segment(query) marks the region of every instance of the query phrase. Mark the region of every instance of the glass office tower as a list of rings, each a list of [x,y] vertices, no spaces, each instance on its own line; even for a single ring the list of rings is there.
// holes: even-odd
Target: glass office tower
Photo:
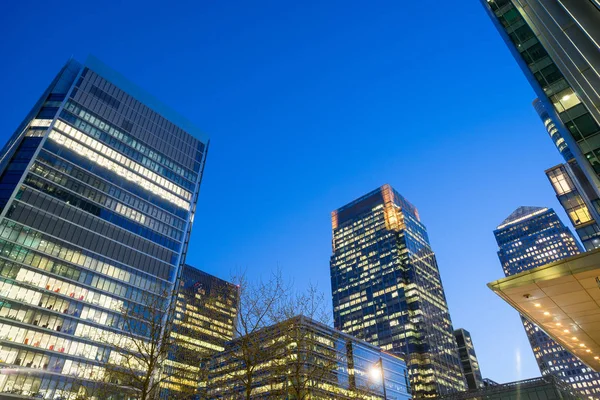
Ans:
[[[556,129],[567,145],[596,192],[600,195],[600,51],[600,12],[593,0],[480,0],[538,96],[540,102],[551,120],[555,122]]]
[[[225,343],[233,339],[239,298],[239,287],[186,264],[183,269],[175,302],[175,311],[170,336],[177,344],[178,348],[165,363],[171,369],[170,374],[161,394],[161,398],[167,399],[175,397],[171,393],[188,394],[199,388],[198,394],[203,398],[202,394],[206,384],[206,375],[200,370],[200,363],[217,352],[225,351]]]
[[[123,310],[141,310],[153,298],[166,305],[184,262],[208,144],[194,126],[91,56],[84,64],[71,60],[64,66],[0,153],[0,364],[6,373],[0,374],[0,392],[51,399],[72,399],[79,395],[85,397],[85,388],[91,380],[103,378],[104,364],[119,357],[111,349],[111,340],[119,340],[124,333]],[[141,324],[138,335],[146,335]]]
[[[464,329],[460,328],[454,331],[454,335],[457,343],[460,358],[467,385],[469,390],[478,389],[483,387],[483,380],[480,369],[473,342],[470,333]]]
[[[499,248],[498,256],[506,276],[512,275],[581,253],[581,249],[571,232],[560,220],[552,209],[537,207],[519,207],[497,227],[494,233]],[[571,385],[575,389],[591,398],[598,398],[600,394],[600,374],[594,372],[556,342],[549,337],[535,325],[521,316],[529,340],[537,362],[543,376],[552,375]]]
[[[330,263],[335,327],[340,330],[405,358],[407,362],[414,397],[431,397],[465,389],[465,384],[446,300],[435,256],[430,246],[426,228],[421,222],[417,209],[387,184],[332,212],[333,252]]]

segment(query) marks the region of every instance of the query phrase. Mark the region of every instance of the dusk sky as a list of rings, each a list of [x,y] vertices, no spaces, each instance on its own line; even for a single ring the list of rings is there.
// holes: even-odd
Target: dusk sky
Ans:
[[[0,75],[2,79],[0,142],[5,143],[69,56],[82,61],[92,54],[197,124],[211,139],[187,263],[226,279],[239,268],[254,276],[266,275],[278,266],[298,289],[315,282],[330,300],[331,211],[388,182],[419,209],[438,260],[454,327],[471,331],[484,377],[503,383],[540,375],[517,312],[489,290],[486,283],[503,277],[492,230],[519,205],[552,207],[567,224],[567,220],[543,171],[562,161],[530,103],[536,97],[478,0],[441,1],[198,1],[97,2],[5,2],[0,19]]]

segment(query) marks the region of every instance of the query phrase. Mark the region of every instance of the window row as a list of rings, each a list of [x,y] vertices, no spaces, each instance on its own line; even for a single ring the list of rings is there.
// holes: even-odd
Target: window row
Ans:
[[[155,173],[131,159],[105,145],[80,131],[61,121],[56,121],[55,128],[51,133],[49,137],[68,147],[76,149],[78,153],[83,154],[91,160],[116,172],[127,179],[135,182],[141,186],[158,194],[170,201],[183,208],[187,208],[186,201],[179,201],[178,197],[188,201],[191,199],[192,193]],[[171,196],[173,192],[177,197]]]
[[[165,282],[153,277],[148,277],[130,269],[116,265],[107,259],[93,255],[89,253],[56,241],[49,237],[34,230],[10,221],[5,220],[0,223],[0,238],[37,250],[70,263],[77,265],[91,271],[95,271],[112,278],[118,279],[142,290],[158,293],[163,293],[169,285]],[[68,270],[62,275],[70,279],[79,279],[74,270]],[[18,248],[18,254],[22,254],[23,249]],[[60,265],[58,271],[67,266]],[[28,259],[25,253],[22,260]],[[40,254],[33,254],[36,261],[35,256],[43,256]],[[7,253],[12,255],[12,249]]]
[[[129,206],[178,229],[182,230],[185,225],[186,212],[147,192],[140,192],[138,188],[122,180],[114,182],[117,176],[109,171],[103,171],[103,173],[94,172],[97,176],[90,173],[95,168],[82,158],[73,158],[73,154],[64,149],[60,151],[71,163],[46,150],[42,149],[35,160],[41,165],[57,174],[62,172],[66,176],[100,191],[120,201]],[[119,184],[124,189],[118,188]]]
[[[122,228],[132,234],[140,236],[161,246],[166,247],[174,251],[179,251],[181,244],[174,240],[169,239],[166,234],[178,234],[180,238],[183,234],[174,230],[164,225],[157,226],[158,222],[152,221],[154,226],[165,230],[165,234],[160,233],[140,222],[131,220],[128,216],[134,215],[146,222],[143,214],[137,212],[111,199],[108,199],[108,206],[114,209],[114,211],[105,208],[80,196],[76,195],[69,191],[35,176],[29,173],[24,183],[38,191],[62,201],[70,206],[86,212],[118,227],[118,228],[111,231],[117,231]],[[64,215],[60,215],[61,218],[70,219],[64,217],[69,216],[73,218],[76,212],[68,207],[63,206],[62,209]],[[22,193],[20,199],[31,204]],[[85,226],[85,224],[75,223]]]
[[[161,222],[159,219],[152,217],[138,208],[133,204],[127,204],[112,197],[101,191],[88,186],[79,181],[72,178],[67,175],[54,170],[42,163],[37,162],[32,166],[31,171],[48,181],[58,184],[82,196],[110,209],[114,210],[125,216],[158,232],[169,236],[175,239],[181,238],[183,234],[182,230],[184,225],[183,221],[173,217],[169,217],[169,220],[177,220],[179,228],[172,228],[174,224]]]
[[[157,163],[144,156],[139,152],[125,144],[112,137],[75,116],[63,110],[60,116],[66,122],[85,133],[97,139],[144,166],[167,178],[176,184],[181,186],[188,190],[193,192],[195,188],[195,184],[181,176]]]
[[[141,303],[153,298],[153,295],[138,288],[122,284],[111,279],[107,279],[97,274],[68,265],[60,263],[39,253],[29,250],[17,245],[0,240],[0,254],[5,257],[22,263],[29,266],[54,274],[110,294],[136,302]],[[29,270],[19,265],[14,264],[0,258],[0,271],[4,276],[14,279],[23,270]]]
[[[0,340],[17,343],[27,346],[36,347],[50,351],[103,362],[107,361],[109,356],[110,350],[106,348],[93,345],[49,334],[34,330],[6,324],[0,325]]]
[[[5,216],[14,221],[49,235],[48,239],[57,244],[61,239],[61,248],[68,249],[74,245],[90,251],[93,257],[97,254],[135,268],[166,280],[174,278],[175,266],[177,259],[177,254],[134,235],[130,234],[123,230],[117,233],[123,234],[114,239],[108,239],[108,231],[115,228],[84,213],[77,215],[80,221],[87,219],[92,220],[85,228],[81,226],[56,217],[50,213],[58,208],[59,214],[63,204],[55,200],[44,207],[35,207],[15,199]],[[133,246],[127,246],[121,243],[126,238],[125,233],[136,239]],[[45,207],[49,212],[42,211]],[[40,244],[45,246],[45,242]],[[150,251],[154,255],[149,255]]]
[[[138,141],[130,135],[114,128],[113,126],[92,115],[79,106],[70,101],[68,101],[64,108],[75,115],[76,115],[120,141],[133,148],[137,151],[147,156],[154,161],[163,165],[174,171],[178,174],[184,177],[191,182],[195,182],[197,178],[197,174],[176,163],[158,152],[152,150]]]

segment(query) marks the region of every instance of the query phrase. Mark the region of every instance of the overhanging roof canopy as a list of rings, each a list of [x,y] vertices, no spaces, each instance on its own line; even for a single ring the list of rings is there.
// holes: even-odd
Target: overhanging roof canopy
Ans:
[[[489,287],[524,316],[542,329],[551,337],[595,371],[600,371],[600,249],[599,249],[529,270],[489,283]]]

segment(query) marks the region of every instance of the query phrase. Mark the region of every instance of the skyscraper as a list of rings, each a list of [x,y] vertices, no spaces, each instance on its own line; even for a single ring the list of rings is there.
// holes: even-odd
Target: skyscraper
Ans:
[[[464,329],[461,328],[454,331],[454,334],[458,347],[459,354],[468,389],[478,389],[483,387],[483,380],[480,369],[474,346],[470,333]]]
[[[10,139],[0,154],[0,362],[12,372],[0,375],[0,392],[55,399],[86,395],[85,387],[93,380],[102,378],[105,365],[116,356],[108,339],[117,340],[124,335],[123,310],[143,309],[147,300],[156,298],[165,305],[182,270],[202,175],[208,142],[194,126],[96,59],[91,57],[83,64],[73,60],[68,61]],[[143,324],[139,324],[139,335],[144,338]]]
[[[565,142],[596,192],[600,195],[600,143],[598,139],[600,132],[600,81],[600,12],[596,0],[480,0],[538,96],[540,105],[547,113],[548,119],[553,121],[558,134]]]
[[[576,240],[569,230],[560,220],[552,209],[537,207],[519,207],[504,220],[497,228],[494,233],[499,248],[498,256],[506,277],[563,259],[580,253],[581,249]],[[535,325],[522,317],[524,326],[542,376],[553,375],[560,379],[582,393],[597,398],[600,394],[600,374],[594,372]]]
[[[426,397],[445,394],[466,389],[444,292],[435,256],[430,246],[426,228],[421,222],[417,209],[390,186],[385,185],[332,212],[333,250],[330,263],[335,328],[406,358],[414,397]]]
[[[236,285],[232,284],[186,264],[183,269],[175,302],[175,311],[170,335],[173,340],[182,351],[177,351],[169,357],[165,364],[174,370],[169,376],[162,392],[162,398],[172,398],[171,393],[187,394],[192,392],[200,385],[200,389],[204,389],[206,379],[199,367],[200,363],[215,353],[225,350],[225,343],[233,339],[239,296],[239,289]]]

